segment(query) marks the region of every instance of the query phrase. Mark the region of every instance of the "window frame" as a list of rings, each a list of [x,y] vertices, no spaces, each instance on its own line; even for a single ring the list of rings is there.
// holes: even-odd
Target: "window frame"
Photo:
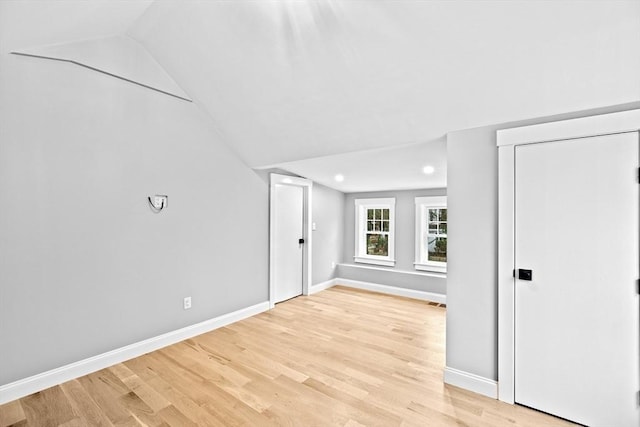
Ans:
[[[395,208],[396,198],[371,198],[369,199],[355,199],[355,249],[354,262],[361,263],[379,265],[391,267],[395,266]],[[367,255],[366,250],[367,220],[367,211],[370,209],[389,209],[389,231],[387,232],[388,240],[388,256]],[[383,234],[384,232],[378,233]]]
[[[415,197],[415,256],[414,267],[416,270],[446,273],[447,269],[447,262],[429,261],[426,257],[424,252],[422,243],[425,235],[428,235],[427,215],[430,208],[447,209],[447,196],[428,196],[424,197]],[[445,236],[448,245],[448,214],[447,217],[447,233]]]

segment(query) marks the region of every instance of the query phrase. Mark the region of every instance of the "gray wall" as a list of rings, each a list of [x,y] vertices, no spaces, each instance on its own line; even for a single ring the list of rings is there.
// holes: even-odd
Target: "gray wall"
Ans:
[[[343,221],[345,194],[339,191],[314,183],[313,187],[312,208],[312,220],[316,225],[316,229],[313,233],[312,248],[312,286],[335,278],[336,266],[343,259],[343,240],[344,236]]]
[[[2,54],[0,58],[0,209],[0,384],[4,384],[267,300],[268,294],[268,186],[221,142],[221,138],[196,105],[68,63]],[[153,214],[146,203],[147,195],[169,194],[169,205],[165,212]],[[191,295],[194,307],[186,312],[182,307],[182,298]]]
[[[381,266],[348,264],[339,264],[336,276],[342,279],[346,279],[372,283],[406,289],[428,292],[443,295],[447,295],[447,284],[446,274],[438,273],[400,271]]]
[[[447,308],[447,327],[446,366],[497,381],[497,256],[498,210],[498,166],[496,142],[496,130],[631,109],[640,107],[640,102],[622,105],[504,124],[459,131],[449,133],[447,139],[448,176],[447,180],[449,232],[448,237]]]
[[[495,144],[495,127],[482,128],[450,133],[447,140],[448,174],[448,218],[450,226],[448,233],[447,342],[447,366],[487,378],[496,379],[497,365],[497,343],[496,339],[497,323],[497,294],[496,281],[497,259],[497,150]]]
[[[343,263],[340,267],[338,274],[341,278],[371,282],[387,285],[442,294],[446,294],[446,279],[435,275],[419,274],[406,274],[406,272],[415,273],[414,265],[415,257],[415,197],[430,196],[440,196],[448,194],[446,189],[426,189],[424,190],[414,190],[356,193],[346,193],[344,215],[344,242]],[[385,198],[388,197],[396,197],[395,218],[395,249],[396,265],[392,267],[374,266],[377,268],[390,270],[382,272],[368,268],[355,267],[354,259],[355,249],[355,199],[374,198]],[[364,267],[373,267],[364,265],[357,264]]]

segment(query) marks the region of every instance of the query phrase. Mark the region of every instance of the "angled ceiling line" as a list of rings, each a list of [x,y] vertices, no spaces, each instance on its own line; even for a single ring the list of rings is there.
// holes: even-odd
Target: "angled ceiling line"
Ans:
[[[233,144],[233,142],[220,126],[216,119],[208,110],[204,108],[202,103],[198,96],[193,96],[191,93],[189,99],[179,97],[179,98],[188,100],[196,106],[198,111],[203,115],[211,131],[218,135],[229,150],[249,168],[255,169],[246,162],[246,159],[239,154]],[[140,41],[126,31],[124,35],[133,40],[143,47],[150,55],[152,55],[159,66],[166,70],[165,66],[161,64],[159,60],[153,55],[144,42]],[[171,78],[181,87],[179,78]]]
[[[251,166],[252,169],[257,170],[264,170],[284,167],[289,164],[294,164],[302,161],[331,160],[337,157],[360,154],[371,155],[381,153],[388,151],[394,151],[404,149],[409,149],[419,147],[428,144],[434,144],[446,141],[446,135],[447,134],[417,142],[411,142],[399,144],[394,144],[371,148],[359,149],[355,150],[303,158],[270,164]]]
[[[244,164],[248,167],[255,170],[256,168],[248,164],[246,159],[239,153],[231,138],[221,127],[216,118],[208,109],[204,108],[204,104],[198,96],[191,93],[189,101],[191,102],[196,106],[198,111],[203,115],[207,122],[210,129],[220,137],[226,147]],[[149,13],[150,5],[129,27],[123,34],[126,37],[137,43],[145,49],[163,69],[169,73],[165,65],[161,63],[161,59],[154,55],[148,45],[131,33],[131,31],[145,15]],[[171,77],[181,88],[180,81],[180,77]]]
[[[176,98],[190,102],[194,102],[191,99],[180,96],[154,87],[129,78],[124,77],[83,63],[74,60],[62,58],[52,57],[42,55],[32,54],[15,51],[11,51],[10,53],[15,55],[29,57],[52,60],[57,61],[70,63],[104,74],[141,86],[151,90],[159,92]]]

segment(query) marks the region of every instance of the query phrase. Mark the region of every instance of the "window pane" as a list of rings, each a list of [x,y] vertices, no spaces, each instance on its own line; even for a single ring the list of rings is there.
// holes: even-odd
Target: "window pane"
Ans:
[[[367,221],[367,231],[373,231],[374,229],[374,221]]]
[[[382,222],[382,231],[388,232],[389,230],[389,222],[390,221],[386,220]]]
[[[438,224],[436,223],[429,223],[428,230],[429,230],[429,234],[437,234],[438,226]]]
[[[375,209],[375,218],[376,220],[380,220],[382,218],[381,213],[382,210],[380,209]]]
[[[388,220],[389,218],[389,209],[383,209],[382,212],[383,216],[382,217],[383,219]]]
[[[439,234],[447,234],[447,223],[445,222],[441,222],[439,225]]]
[[[428,237],[428,261],[447,262],[447,239],[430,235]]]
[[[374,210],[372,209],[367,209],[367,219],[369,219],[369,220],[373,219],[374,214]]]
[[[373,231],[381,231],[381,221],[377,220],[372,222],[374,223],[374,226]]]
[[[447,210],[446,208],[438,210],[440,211],[439,220],[442,221],[447,221]]]
[[[428,212],[428,221],[438,221],[438,213],[439,209],[429,209]]]
[[[367,234],[366,237],[367,255],[382,256],[388,256],[388,239],[386,235],[374,234]]]

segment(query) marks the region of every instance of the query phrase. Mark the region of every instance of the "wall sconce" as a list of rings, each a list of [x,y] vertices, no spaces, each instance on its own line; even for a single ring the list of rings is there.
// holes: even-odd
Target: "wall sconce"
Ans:
[[[148,198],[148,202],[152,211],[155,213],[158,213],[168,206],[168,196],[166,195],[156,195],[152,197],[150,195]]]

